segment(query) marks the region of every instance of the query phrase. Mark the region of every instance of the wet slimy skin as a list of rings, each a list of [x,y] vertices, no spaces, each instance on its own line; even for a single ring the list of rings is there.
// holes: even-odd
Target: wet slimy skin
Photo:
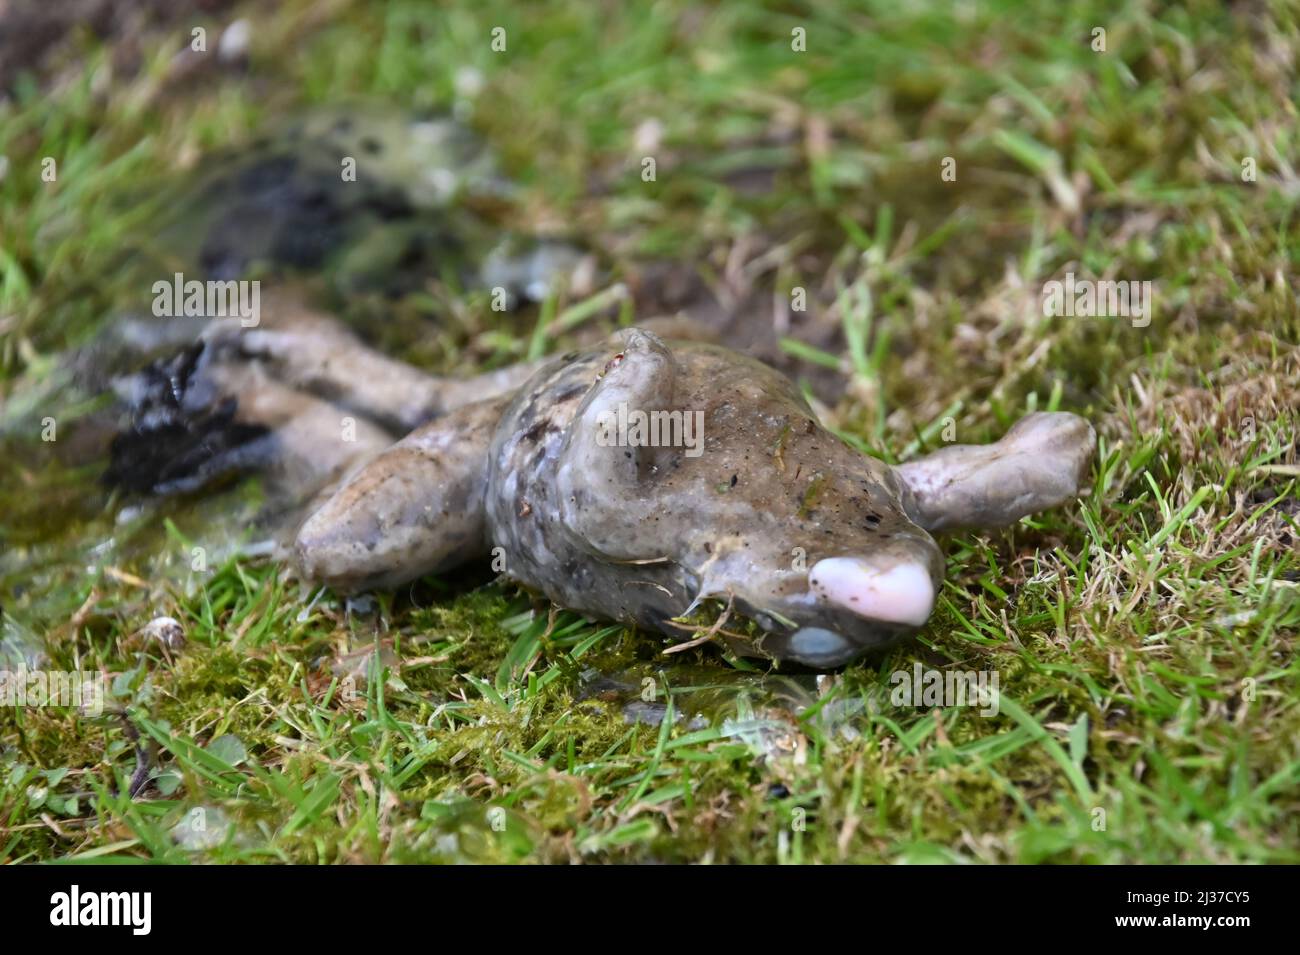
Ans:
[[[893,642],[925,624],[941,584],[943,559],[929,531],[958,526],[998,526],[1074,498],[1089,469],[1096,439],[1087,421],[1068,413],[1031,414],[993,446],[953,446],[897,469],[857,452],[823,429],[793,383],[773,369],[717,345],[662,340],[648,331],[632,328],[589,350],[567,354],[536,371],[517,391],[451,409],[362,466],[301,527],[293,548],[300,573],[343,590],[392,585],[500,550],[507,576],[585,614],[683,636],[674,621],[707,597],[731,601],[765,631],[751,651],[828,668]]]

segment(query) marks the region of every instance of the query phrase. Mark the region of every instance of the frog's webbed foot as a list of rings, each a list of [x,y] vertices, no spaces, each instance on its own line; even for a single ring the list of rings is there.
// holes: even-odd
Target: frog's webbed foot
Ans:
[[[367,421],[352,419],[331,404],[270,381],[256,365],[222,364],[202,341],[165,361],[155,362],[119,385],[132,410],[132,423],[113,440],[105,481],[134,492],[160,494],[186,493],[251,471],[267,474],[277,495],[292,503],[304,501],[332,478],[360,459],[377,453],[392,442],[392,435]]]
[[[1095,432],[1089,422],[1074,414],[1037,412],[1020,419],[998,442],[983,446],[957,445],[946,447],[916,461],[901,465],[896,470],[915,497],[917,523],[931,532],[960,527],[997,527],[1010,525],[1022,517],[1075,499],[1089,472],[1096,444]]]
[[[512,395],[508,394],[460,408],[421,427],[363,466],[301,526],[294,547],[295,562],[304,577],[328,584],[341,591],[391,587],[485,555],[488,550],[485,508],[488,450],[495,427]]]

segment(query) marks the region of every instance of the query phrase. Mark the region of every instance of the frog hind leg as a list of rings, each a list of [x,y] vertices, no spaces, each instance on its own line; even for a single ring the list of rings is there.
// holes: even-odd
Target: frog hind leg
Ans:
[[[988,445],[953,445],[898,467],[897,472],[911,492],[916,522],[931,532],[963,527],[993,528],[1012,525],[1022,517],[1066,503],[1076,498],[1090,471],[1096,445],[1095,431],[1087,421],[1075,414],[1037,412],[1022,418],[998,441]]]
[[[543,362],[524,362],[462,380],[437,376],[368,347],[347,325],[307,305],[294,292],[279,290],[268,295],[263,320],[255,327],[243,328],[237,320],[212,324],[207,338],[216,349],[236,360],[261,362],[276,380],[369,419],[402,435],[438,416],[459,407],[516,390]]]
[[[495,427],[512,395],[508,394],[462,407],[422,426],[360,468],[302,524],[293,545],[293,560],[301,576],[345,592],[389,588],[488,554],[489,547],[485,509],[489,446]]]

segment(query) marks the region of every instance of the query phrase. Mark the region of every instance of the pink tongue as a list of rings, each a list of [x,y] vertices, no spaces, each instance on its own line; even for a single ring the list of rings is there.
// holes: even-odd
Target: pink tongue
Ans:
[[[918,564],[898,564],[886,570],[877,569],[861,558],[839,557],[825,559],[814,565],[809,574],[810,586],[819,599],[839,606],[867,619],[918,626],[924,624],[932,611],[935,599],[935,589],[926,568]]]

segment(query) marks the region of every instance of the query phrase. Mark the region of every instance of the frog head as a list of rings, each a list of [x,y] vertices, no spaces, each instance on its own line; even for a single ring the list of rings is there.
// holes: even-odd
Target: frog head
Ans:
[[[943,557],[932,537],[911,517],[912,493],[890,467],[851,448],[823,428],[791,383],[773,370],[719,348],[667,344],[647,331],[631,330],[618,339],[601,376],[589,392],[571,423],[556,475],[564,522],[586,550],[610,562],[668,561],[678,566],[695,602],[711,597],[731,602],[765,631],[755,647],[764,654],[817,666],[836,666],[918,629],[930,615],[942,577]]]
[[[1089,473],[1097,439],[1090,423],[1075,414],[1034,412],[1021,419],[999,441],[986,445],[951,445],[896,468],[859,452],[823,428],[792,382],[767,366],[717,346],[666,343],[647,331],[632,328],[614,341],[603,375],[589,390],[568,429],[556,476],[563,521],[583,548],[598,558],[615,562],[671,562],[695,603],[710,597],[731,600],[765,631],[756,648],[767,655],[820,667],[840,665],[869,650],[883,647],[926,624],[942,581],[943,556],[931,533],[961,527],[1002,527],[1075,498]]]

